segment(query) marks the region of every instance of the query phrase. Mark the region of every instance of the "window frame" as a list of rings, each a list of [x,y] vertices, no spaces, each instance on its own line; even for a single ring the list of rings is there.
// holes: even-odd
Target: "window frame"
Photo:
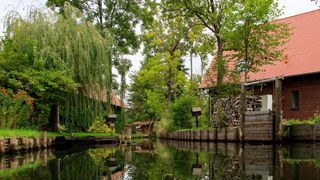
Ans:
[[[291,110],[299,110],[300,108],[300,91],[298,90],[294,90],[292,91],[291,92]]]

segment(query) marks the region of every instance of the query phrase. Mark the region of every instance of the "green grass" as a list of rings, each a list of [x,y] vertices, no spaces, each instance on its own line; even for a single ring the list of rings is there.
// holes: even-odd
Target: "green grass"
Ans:
[[[20,136],[27,137],[39,137],[41,136],[41,132],[39,131],[34,130],[20,129],[0,129],[0,137],[16,137]]]
[[[0,137],[40,137],[41,135],[41,131],[37,130],[19,129],[0,129]],[[115,133],[90,133],[86,132],[72,133],[67,133],[51,132],[47,132],[47,136],[49,137],[64,136],[82,137],[85,136],[117,136],[117,134]]]
[[[60,135],[65,136],[71,136],[76,137],[91,136],[118,136],[118,134],[116,133],[111,133],[113,132],[107,133],[92,133],[84,132],[80,132],[78,133],[58,133],[57,132],[56,137],[57,135],[62,136]]]

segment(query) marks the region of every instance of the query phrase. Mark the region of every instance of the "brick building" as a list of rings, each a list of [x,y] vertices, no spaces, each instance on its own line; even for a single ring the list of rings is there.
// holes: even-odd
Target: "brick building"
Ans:
[[[272,65],[264,65],[259,72],[249,74],[249,82],[246,84],[248,88],[252,88],[255,95],[271,95],[270,97],[274,98],[274,88],[275,78],[280,78],[282,81],[282,114],[284,119],[306,119],[311,118],[320,111],[320,10],[313,11],[293,16],[277,20],[276,22],[287,23],[292,30],[292,34],[289,41],[285,45],[285,49],[284,54],[286,58],[282,61],[277,62]],[[215,86],[215,81],[214,60],[210,65],[208,72],[204,76],[200,85],[200,89],[209,89]],[[227,69],[231,69],[235,66],[230,62]],[[230,80],[230,76],[226,76],[226,81]]]

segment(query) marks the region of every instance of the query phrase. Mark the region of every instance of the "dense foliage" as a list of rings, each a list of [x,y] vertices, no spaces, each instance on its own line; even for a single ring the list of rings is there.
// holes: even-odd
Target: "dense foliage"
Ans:
[[[178,128],[189,128],[193,126],[190,109],[194,106],[202,107],[202,115],[208,111],[206,104],[206,95],[198,89],[201,78],[193,72],[192,65],[196,60],[200,60],[202,76],[209,58],[216,52],[215,64],[217,88],[211,90],[218,97],[239,92],[238,85],[225,86],[224,82],[227,71],[226,65],[228,61],[223,52],[233,50],[232,57],[236,62],[235,83],[239,83],[239,73],[244,73],[245,81],[249,72],[257,71],[261,65],[272,63],[283,58],[282,50],[276,47],[283,45],[289,33],[287,26],[272,21],[282,13],[276,1],[262,0],[253,1],[243,0],[199,1],[183,0],[139,1],[113,0],[109,1],[101,0],[48,0],[47,4],[53,11],[34,10],[25,19],[13,12],[6,17],[6,31],[1,43],[0,60],[1,111],[3,122],[2,127],[10,128],[23,127],[49,127],[53,130],[58,130],[58,118],[66,131],[86,131],[97,118],[106,117],[110,113],[114,113],[118,108],[111,108],[111,95],[118,93],[122,101],[126,101],[126,90],[130,90],[128,101],[130,106],[127,114],[122,106],[116,124],[117,132],[121,130],[128,116],[130,120],[156,121],[157,130],[168,130]],[[131,74],[132,85],[128,87],[126,78],[133,63],[130,55],[136,54],[139,49],[143,55],[140,71]],[[120,86],[115,83],[116,76],[112,68],[120,75]],[[201,116],[201,126],[207,126],[205,116]],[[190,71],[185,65],[188,61],[191,65]],[[103,119],[93,125],[100,126]]]
[[[283,55],[283,50],[277,47],[284,44],[289,34],[287,26],[283,24],[273,22],[281,13],[276,1],[223,0],[219,1],[162,0],[156,1],[151,8],[157,9],[150,27],[143,30],[144,50],[145,57],[140,70],[132,77],[133,81],[129,100],[132,108],[130,114],[132,119],[150,119],[159,121],[157,128],[164,130],[191,127],[192,125],[189,115],[192,106],[202,107],[204,115],[209,110],[204,105],[206,96],[197,89],[200,81],[195,79],[191,68],[189,81],[184,65],[189,58],[191,65],[195,55],[199,56],[203,68],[205,62],[201,61],[216,49],[215,67],[216,73],[215,81],[218,86],[209,91],[215,93],[214,98],[237,95],[241,89],[239,85],[243,74],[246,80],[249,72],[258,71],[260,66],[282,59]],[[226,51],[233,51],[232,58],[235,63],[235,72],[228,72],[226,66],[230,59],[224,55]],[[228,85],[224,84],[226,74],[230,75],[235,84]],[[193,98],[193,102],[183,99],[188,97]]]
[[[36,10],[30,12],[29,16],[25,19],[14,13],[8,15],[6,23],[7,27],[5,37],[2,43],[2,49],[0,55],[1,61],[0,66],[1,86],[6,89],[15,93],[24,92],[29,96],[34,99],[32,117],[29,119],[37,126],[48,125],[47,121],[50,120],[49,124],[53,130],[57,130],[57,121],[59,110],[58,106],[62,107],[62,121],[70,131],[86,130],[91,124],[92,120],[98,115],[103,113],[102,101],[102,92],[111,76],[107,70],[108,62],[111,57],[109,40],[101,36],[93,25],[83,20],[81,15],[78,11],[71,7],[66,7],[64,16],[60,15],[54,15]]]
[[[23,126],[28,125],[30,126],[32,122],[29,121],[32,111],[33,103],[33,99],[27,95],[25,91],[19,91],[19,92],[15,94],[11,92],[9,92],[5,89],[1,88],[0,91],[0,128],[15,128]]]
[[[193,106],[194,99],[190,96],[182,96],[178,98],[173,105],[171,110],[172,112],[172,117],[173,123],[172,121],[173,127],[184,129],[188,128],[192,128],[192,116],[191,109]]]

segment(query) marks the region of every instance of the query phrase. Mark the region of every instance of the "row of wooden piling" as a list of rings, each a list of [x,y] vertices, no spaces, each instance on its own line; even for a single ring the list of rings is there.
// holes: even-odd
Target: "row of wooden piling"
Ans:
[[[165,133],[159,133],[159,138],[179,140],[192,141],[209,141],[213,142],[217,141],[238,142],[240,141],[240,132],[239,127],[227,127],[223,128],[219,128],[200,130],[184,130]],[[320,141],[320,124],[296,124],[294,125],[286,126],[282,132],[281,141],[294,141],[311,142]],[[245,127],[244,135],[244,141],[261,141],[268,142],[274,141],[274,131],[271,123],[267,124],[262,121],[258,122],[253,122],[256,124],[252,124]],[[249,124],[250,122],[246,122]]]
[[[240,141],[239,131],[239,127],[226,127],[224,128],[219,128],[200,130],[187,130],[177,131],[165,133],[161,133],[159,134],[159,138],[170,139],[180,140],[193,141],[226,141],[235,142]]]
[[[54,138],[50,137],[10,137],[6,138],[0,138],[0,154],[23,151],[29,151],[39,149],[45,149],[49,147],[53,146],[53,144]]]

